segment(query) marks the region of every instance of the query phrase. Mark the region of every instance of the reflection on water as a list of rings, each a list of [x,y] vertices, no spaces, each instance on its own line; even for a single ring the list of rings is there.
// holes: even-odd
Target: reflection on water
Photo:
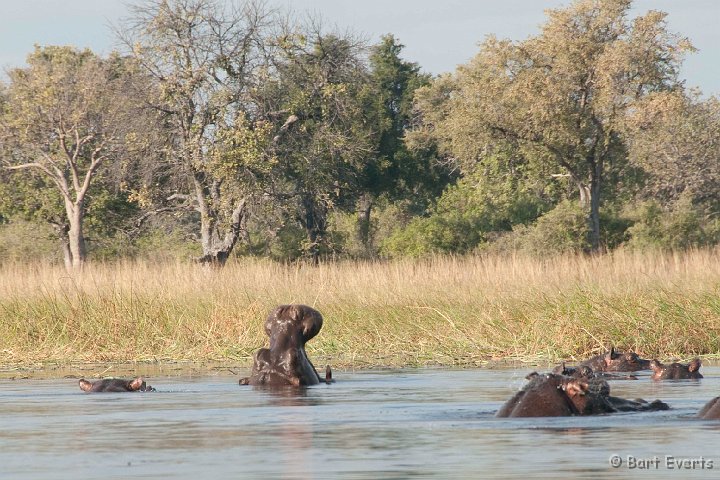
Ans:
[[[527,369],[467,370],[407,370],[337,373],[337,383],[298,390],[266,390],[237,385],[237,376],[213,377],[151,377],[157,393],[83,394],[74,379],[48,380],[0,380],[0,478],[17,479],[82,478],[319,478],[502,478],[531,476],[537,478],[593,478],[638,476],[676,478],[715,478],[720,476],[719,423],[691,418],[707,400],[720,394],[720,367],[703,367],[704,380],[655,383],[646,374],[636,381],[612,381],[612,394],[628,398],[662,399],[672,406],[670,411],[616,414],[607,416],[533,419],[494,419],[493,414],[524,382]],[[665,467],[666,455],[676,458],[705,458],[705,468],[681,472]],[[611,455],[618,454],[623,464],[616,470],[608,463]],[[645,460],[645,469],[629,468],[627,462]],[[652,466],[654,457],[659,459],[657,468]]]

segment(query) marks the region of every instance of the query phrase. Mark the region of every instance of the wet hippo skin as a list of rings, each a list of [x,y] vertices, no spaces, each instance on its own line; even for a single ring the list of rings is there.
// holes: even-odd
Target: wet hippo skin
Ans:
[[[698,414],[698,417],[704,419],[720,419],[720,397],[716,397],[711,400],[702,408]]]
[[[667,410],[668,405],[658,400],[649,403],[641,399],[629,400],[611,396],[609,384],[604,380],[596,378],[587,380],[556,374],[541,374],[533,373],[528,376],[529,382],[499,409],[496,417],[534,417],[588,415],[628,411]]]
[[[140,377],[129,380],[121,379],[105,379],[92,382],[82,379],[79,380],[80,389],[86,392],[122,392],[145,391],[156,391],[153,387],[146,385],[145,381]]]
[[[702,362],[697,358],[686,365],[679,363],[663,364],[657,360],[652,360],[650,366],[653,371],[652,379],[656,380],[677,379],[699,379],[704,377],[699,371]]]
[[[300,386],[313,385],[323,382],[332,383],[332,375],[330,367],[326,367],[326,374],[324,379],[320,377],[305,351],[305,343],[317,335],[322,327],[323,317],[318,311],[308,306],[292,304],[294,305],[281,305],[272,311],[265,322],[265,331],[270,339],[270,347],[260,349],[256,352],[250,377],[240,379],[239,383],[243,385],[266,386]]]

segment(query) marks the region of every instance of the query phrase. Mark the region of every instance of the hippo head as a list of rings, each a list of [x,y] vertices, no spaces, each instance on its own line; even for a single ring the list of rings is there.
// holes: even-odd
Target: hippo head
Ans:
[[[610,388],[608,383],[604,380],[600,379],[594,379],[588,380],[583,378],[564,381],[561,387],[565,392],[577,411],[581,415],[589,415],[615,412],[615,408],[610,404],[609,399]]]
[[[645,370],[650,368],[650,361],[641,358],[635,352],[631,351],[620,353],[615,352],[614,348],[611,348],[609,352],[604,356],[605,370],[610,371],[630,371]]]
[[[294,346],[301,346],[318,334],[322,327],[323,323],[323,317],[317,310],[305,305],[282,305],[273,310],[265,321],[265,331],[271,340],[270,347],[272,350],[279,343],[290,343]]]
[[[701,362],[699,358],[695,358],[689,363],[688,368],[689,372],[698,372],[701,366]]]
[[[79,385],[80,389],[86,392],[121,392],[144,391],[155,391],[152,387],[146,385],[145,381],[141,377],[137,377],[131,380],[117,379],[105,379],[92,382],[82,379],[79,380]]]
[[[282,305],[274,309],[267,318],[264,326],[266,334],[270,337],[270,347],[259,349],[254,356],[252,371],[250,377],[240,379],[238,383],[242,385],[265,386],[297,386],[314,385],[320,382],[321,378],[310,361],[305,350],[305,343],[318,334],[322,327],[323,317],[317,310],[305,305]],[[332,383],[332,372],[328,366],[325,379],[326,383]]]
[[[571,379],[562,379],[559,387],[566,393],[573,403],[577,405],[578,398],[585,396],[588,391],[589,386],[588,382],[576,379]],[[577,410],[581,411],[580,409]]]
[[[699,358],[695,358],[690,363],[686,365],[679,363],[663,364],[655,359],[650,362],[650,367],[653,371],[652,378],[656,380],[673,379],[698,379],[703,378],[699,371],[701,366],[701,362]]]

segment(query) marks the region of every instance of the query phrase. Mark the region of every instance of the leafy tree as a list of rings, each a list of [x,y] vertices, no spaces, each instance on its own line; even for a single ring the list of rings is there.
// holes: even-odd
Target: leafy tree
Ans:
[[[405,132],[411,126],[413,118],[413,96],[416,89],[430,83],[430,75],[421,73],[418,63],[403,60],[400,55],[404,47],[391,35],[384,35],[380,42],[372,47],[369,56],[370,73],[366,112],[375,128],[376,154],[367,159],[360,172],[361,190],[358,207],[358,236],[366,251],[370,252],[370,240],[371,210],[378,197],[385,196],[390,202],[409,198],[422,209],[426,208],[433,199],[438,196],[450,179],[447,171],[435,162],[434,150],[409,150],[404,140]]]
[[[11,207],[47,221],[54,226],[63,243],[65,263],[69,267],[80,268],[86,260],[85,220],[88,214],[88,198],[94,194],[97,199],[109,187],[103,179],[113,167],[122,170],[127,161],[125,142],[133,116],[126,101],[128,77],[121,67],[122,60],[114,56],[104,61],[88,50],[80,51],[70,47],[37,47],[28,57],[28,67],[15,69],[9,72],[10,83],[4,93],[3,109],[0,115],[0,149],[5,170],[28,173],[23,180],[4,187],[8,194],[6,198],[18,201]],[[96,203],[96,214],[107,210]],[[112,192],[107,198],[119,192]]]
[[[294,217],[306,232],[306,241],[303,250],[316,263],[322,251],[328,248],[328,217],[330,210],[351,208],[357,195],[359,182],[359,173],[368,157],[373,154],[372,127],[366,119],[361,101],[367,88],[368,74],[362,59],[362,44],[351,37],[322,33],[320,25],[312,24],[304,31],[291,30],[280,39],[280,51],[275,66],[278,75],[266,84],[263,93],[273,115],[277,117],[274,150],[277,161],[274,189],[275,197],[291,203]]]
[[[663,92],[647,96],[627,119],[630,160],[644,171],[644,185],[639,195],[641,200],[653,199],[665,208],[683,199],[708,206],[717,212],[720,207],[720,101],[713,97],[703,100],[693,95],[686,95],[681,92]]]
[[[693,48],[687,40],[667,31],[664,13],[652,11],[630,20],[628,16],[632,0],[577,0],[567,8],[547,11],[549,17],[540,34],[520,42],[497,39],[491,36],[483,43],[476,57],[450,77],[443,77],[421,92],[419,101],[424,125],[416,134],[421,138],[430,137],[436,140],[442,152],[457,159],[461,165],[481,162],[497,148],[515,148],[528,160],[557,169],[555,173],[569,176],[580,192],[581,203],[588,207],[588,238],[591,251],[601,248],[600,209],[604,183],[609,171],[623,167],[626,157],[623,135],[625,117],[642,98],[654,92],[671,91],[680,88],[678,72],[683,53]]]

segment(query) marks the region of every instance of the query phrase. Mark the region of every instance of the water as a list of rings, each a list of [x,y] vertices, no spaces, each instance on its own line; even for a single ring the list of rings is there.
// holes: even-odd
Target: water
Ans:
[[[529,369],[413,370],[334,372],[338,382],[297,391],[272,392],[237,386],[238,376],[151,377],[148,382],[158,389],[157,393],[87,394],[81,392],[75,379],[35,380],[0,380],[0,479],[131,478],[404,478],[417,477],[438,478],[625,478],[631,476],[654,478],[720,478],[720,421],[705,421],[692,418],[707,400],[720,394],[720,367],[703,367],[704,380],[655,383],[646,374],[637,381],[612,381],[612,394],[628,398],[662,399],[672,406],[670,411],[614,414],[608,416],[529,419],[496,419],[492,415],[523,383]],[[665,456],[696,459],[695,469],[679,471],[667,467]],[[617,453],[624,463],[617,469],[610,466],[609,457]],[[626,464],[633,459],[645,460],[646,469],[631,468]]]

